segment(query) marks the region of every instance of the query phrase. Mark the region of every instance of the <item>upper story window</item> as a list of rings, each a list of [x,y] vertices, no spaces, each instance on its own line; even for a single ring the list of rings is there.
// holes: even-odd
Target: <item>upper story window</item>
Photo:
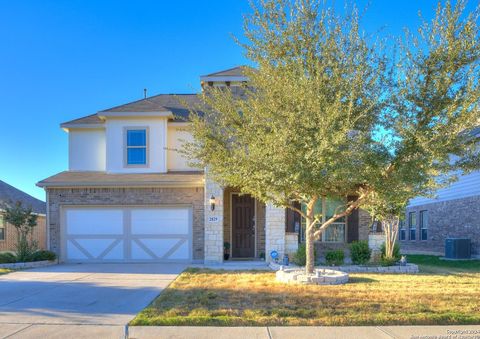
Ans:
[[[127,128],[125,129],[126,133],[126,150],[125,148],[126,157],[125,166],[146,166],[148,163],[148,128]]]

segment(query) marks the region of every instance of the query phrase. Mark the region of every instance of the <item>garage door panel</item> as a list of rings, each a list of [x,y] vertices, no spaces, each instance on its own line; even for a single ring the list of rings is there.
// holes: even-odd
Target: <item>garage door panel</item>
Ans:
[[[68,234],[79,234],[77,235],[86,234],[123,234],[123,211],[116,209],[93,209],[89,210],[81,209],[70,209],[72,210],[67,210],[66,215],[68,222]]]
[[[186,241],[180,244],[180,245],[168,258],[172,260],[181,260],[190,258],[189,243]]]
[[[123,240],[119,242],[105,254],[102,258],[104,260],[123,260],[124,258],[124,242]]]
[[[84,260],[89,259],[89,256],[80,249],[74,241],[68,239],[66,248],[67,256],[68,259],[77,260]]]
[[[147,247],[141,243],[134,241],[131,246],[131,258],[134,260],[151,260],[158,259],[154,253]]]
[[[121,240],[113,239],[77,239],[76,242],[86,251],[93,257],[96,259],[100,259],[102,256],[102,254],[107,254],[118,242],[118,241],[122,242]]]
[[[186,261],[191,259],[191,225],[190,210],[186,208],[118,208],[120,207],[110,208],[84,207],[86,208],[68,208],[65,212],[65,247],[66,260],[81,261],[173,261]]]
[[[134,210],[131,212],[132,228],[132,234],[187,234],[189,231],[189,216],[188,211],[183,209],[165,210],[153,210],[146,209],[142,210]]]

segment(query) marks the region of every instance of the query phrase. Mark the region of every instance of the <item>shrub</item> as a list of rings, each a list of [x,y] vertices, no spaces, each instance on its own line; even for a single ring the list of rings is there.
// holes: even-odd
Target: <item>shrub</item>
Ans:
[[[400,247],[398,243],[395,243],[393,250],[393,257],[388,259],[385,255],[386,249],[385,243],[383,243],[380,249],[381,251],[381,264],[384,266],[391,266],[395,264],[396,262],[400,260],[401,256],[400,251]]]
[[[339,266],[343,264],[344,262],[344,251],[342,250],[334,250],[326,252],[325,258],[326,258],[327,265],[332,265]]]
[[[56,255],[54,252],[46,250],[39,250],[32,254],[32,261],[42,261],[47,260],[51,261],[56,260]]]
[[[299,244],[298,248],[292,259],[292,262],[299,266],[305,266],[306,264],[306,244],[304,243],[300,244]],[[316,249],[314,245],[314,258],[316,258]]]
[[[353,242],[350,246],[351,258],[353,264],[360,265],[366,264],[370,260],[371,256],[371,249],[369,248],[368,241],[363,240],[365,241],[357,241]]]
[[[17,260],[15,255],[9,252],[3,252],[5,253],[0,253],[0,264],[7,263],[15,263]]]

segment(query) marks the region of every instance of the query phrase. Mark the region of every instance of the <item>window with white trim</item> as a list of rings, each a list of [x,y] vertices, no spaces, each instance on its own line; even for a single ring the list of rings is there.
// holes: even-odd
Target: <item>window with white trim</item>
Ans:
[[[424,241],[428,240],[428,212],[427,210],[424,210],[420,211],[419,222],[420,220],[420,237],[422,241]]]
[[[147,165],[147,130],[144,128],[126,128],[126,166],[136,166]]]

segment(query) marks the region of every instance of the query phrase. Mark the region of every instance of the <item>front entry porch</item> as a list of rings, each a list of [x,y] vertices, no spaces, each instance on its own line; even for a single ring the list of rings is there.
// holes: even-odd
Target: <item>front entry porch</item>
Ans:
[[[242,195],[236,190],[227,187],[224,191],[224,201],[223,212],[224,216],[223,223],[223,228],[224,242],[230,243],[230,260],[241,259],[246,259],[265,258],[265,204],[259,202],[250,195]]]
[[[229,261],[248,260],[260,260],[265,259],[268,263],[271,259],[269,254],[274,250],[278,252],[280,259],[285,254],[286,246],[286,231],[285,224],[286,220],[285,209],[260,202],[249,195],[241,195],[238,190],[229,187],[225,188],[210,180],[207,175],[205,186],[205,264],[224,263],[224,242],[229,244]]]

